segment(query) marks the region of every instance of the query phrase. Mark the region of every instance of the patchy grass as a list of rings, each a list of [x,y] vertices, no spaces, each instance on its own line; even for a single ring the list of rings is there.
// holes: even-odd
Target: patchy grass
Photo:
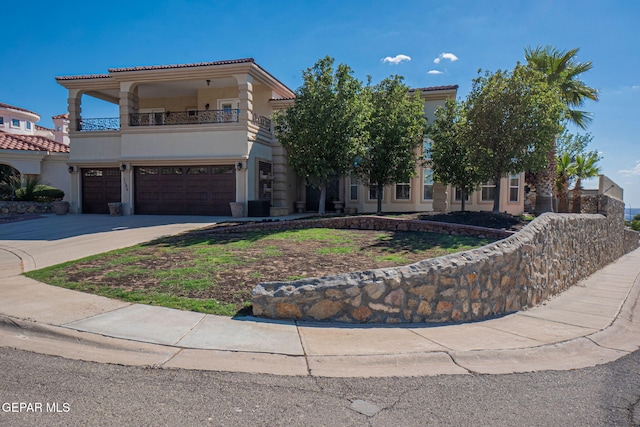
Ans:
[[[251,291],[259,282],[284,281],[407,264],[488,244],[493,240],[462,236],[452,236],[432,233],[318,229],[309,229],[220,234],[183,234],[27,273],[29,277],[54,285],[128,301],[223,315],[232,315],[250,304]]]

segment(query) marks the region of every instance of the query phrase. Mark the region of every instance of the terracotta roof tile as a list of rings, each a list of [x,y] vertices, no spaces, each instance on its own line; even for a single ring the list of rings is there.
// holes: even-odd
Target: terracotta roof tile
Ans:
[[[53,116],[52,115],[52,119],[56,119],[61,118],[68,119],[69,117],[68,113],[64,113],[62,114],[57,115]]]
[[[0,108],[7,108],[25,112],[30,113],[35,115],[39,115],[38,114],[32,111],[19,107],[18,107],[3,103],[0,102]]]
[[[0,130],[0,149],[32,151],[47,151],[61,153],[69,153],[69,146],[54,141],[44,137],[31,135],[20,135],[10,134]]]
[[[110,68],[107,70],[111,73],[123,72],[132,71],[138,71],[155,70],[162,69],[181,68],[185,68],[207,66],[223,65],[245,63],[253,63],[255,62],[253,58],[242,58],[244,59],[229,60],[210,62],[183,64],[160,65],[156,66],[142,66],[119,68]]]
[[[99,79],[112,78],[112,76],[108,74],[92,74],[90,75],[85,75],[63,76],[56,76],[55,78],[57,81],[72,80]]]

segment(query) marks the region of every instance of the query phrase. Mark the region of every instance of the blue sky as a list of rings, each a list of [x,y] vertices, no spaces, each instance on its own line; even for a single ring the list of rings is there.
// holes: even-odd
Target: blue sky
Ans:
[[[169,1],[114,1],[107,3],[79,1],[53,2],[39,0],[31,3],[29,8],[16,8],[13,18],[3,20],[3,42],[0,51],[0,74],[3,84],[0,101],[32,110],[42,115],[41,125],[52,127],[50,116],[66,112],[67,91],[55,82],[54,76],[102,73],[113,67],[200,62],[250,57],[292,89],[301,85],[301,72],[327,54],[352,67],[357,77],[365,81],[369,74],[375,83],[392,74],[402,75],[411,87],[459,84],[458,96],[464,99],[478,70],[510,69],[519,61],[524,62],[524,47],[551,44],[562,50],[579,47],[578,59],[595,63],[593,69],[582,77],[586,83],[600,90],[600,102],[588,102],[584,109],[594,113],[594,121],[588,130],[593,136],[592,148],[602,152],[602,171],[625,189],[626,206],[640,208],[640,1],[629,0],[447,1],[333,1]],[[86,117],[116,116],[115,110],[103,111],[86,103],[83,108]]]

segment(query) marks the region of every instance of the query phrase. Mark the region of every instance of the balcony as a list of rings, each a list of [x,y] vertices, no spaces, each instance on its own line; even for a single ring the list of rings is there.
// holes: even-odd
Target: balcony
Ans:
[[[234,109],[232,110],[194,110],[175,112],[169,111],[165,112],[129,113],[129,125],[133,127],[152,126],[185,125],[239,123],[240,110]],[[78,131],[83,132],[109,131],[120,130],[120,118],[83,118],[78,120]],[[253,112],[251,122],[267,132],[271,132],[271,120]]]

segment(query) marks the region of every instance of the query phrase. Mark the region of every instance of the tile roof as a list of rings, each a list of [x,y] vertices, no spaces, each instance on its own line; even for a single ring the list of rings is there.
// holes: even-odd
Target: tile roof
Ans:
[[[64,113],[62,114],[57,115],[53,116],[52,115],[52,119],[56,119],[61,118],[68,119],[69,117],[68,113]]]
[[[44,137],[32,135],[20,135],[10,134],[0,130],[0,149],[13,150],[36,151],[47,151],[61,153],[69,153],[69,146]]]
[[[32,111],[19,107],[18,107],[3,103],[0,102],[0,108],[5,108],[12,109],[29,113],[36,115],[38,115],[38,114]]]
[[[422,92],[434,91],[445,90],[456,90],[460,87],[457,85],[444,85],[440,86],[434,86],[422,88],[416,88],[410,89],[410,93],[411,92],[418,90]]]
[[[232,64],[249,63],[253,63],[255,62],[253,58],[242,58],[244,59],[228,60],[211,62],[207,62],[184,64],[159,65],[157,66],[140,66],[120,68],[110,68],[107,70],[111,73],[134,71],[156,70],[161,69],[184,68],[207,66],[226,65]]]
[[[91,79],[102,79],[111,78],[113,77],[109,74],[92,74],[88,75],[84,75],[64,76],[57,76],[54,78],[58,81],[70,80]]]

